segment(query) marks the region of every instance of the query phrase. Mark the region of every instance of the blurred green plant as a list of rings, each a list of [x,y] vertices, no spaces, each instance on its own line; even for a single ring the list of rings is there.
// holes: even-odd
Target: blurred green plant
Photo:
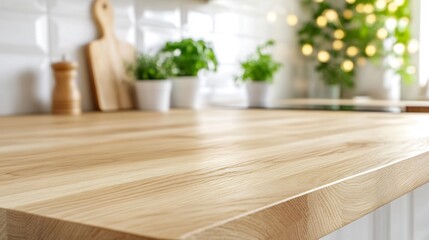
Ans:
[[[271,54],[267,53],[267,49],[275,45],[275,42],[272,40],[270,40],[257,47],[256,52],[251,55],[244,61],[240,63],[242,69],[242,73],[235,77],[236,81],[240,80],[244,82],[249,81],[262,82],[266,82],[270,83],[274,80],[274,75],[280,70],[281,64],[273,59]]]
[[[176,76],[197,76],[200,71],[204,69],[210,71],[217,71],[218,61],[216,56],[212,48],[205,41],[201,40],[195,40],[188,38],[180,41],[171,42],[167,42],[163,48],[162,48],[161,52],[169,54],[174,65],[173,74]]]
[[[367,60],[392,70],[401,76],[406,83],[414,82],[415,68],[411,63],[411,54],[416,51],[416,40],[412,40],[409,25],[411,18],[409,0],[345,0],[343,4],[338,4],[337,0],[334,5],[327,0],[302,0],[304,6],[309,10],[311,17],[299,30],[299,41],[304,55],[313,58],[317,61],[316,69],[327,84],[332,85],[338,84],[354,88],[354,80],[357,66],[365,65]]]
[[[134,64],[127,65],[127,70],[129,74],[133,76],[137,80],[163,80],[167,79],[173,75],[173,70],[174,66],[172,61],[168,56],[161,54],[152,55],[146,54],[139,54]]]

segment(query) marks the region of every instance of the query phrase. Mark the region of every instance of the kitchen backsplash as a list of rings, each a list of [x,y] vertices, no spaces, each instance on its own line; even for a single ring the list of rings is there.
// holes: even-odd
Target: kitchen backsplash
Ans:
[[[299,16],[298,20],[302,22],[303,15],[300,11],[299,0],[149,0],[111,0],[115,8],[116,32],[120,39],[135,44],[140,51],[155,51],[166,41],[187,37],[202,38],[212,42],[220,62],[219,73],[208,76],[205,91],[206,99],[213,101],[240,98],[244,97],[243,89],[236,86],[232,78],[238,71],[238,62],[255,49],[257,44],[271,38],[277,40],[277,45],[273,51],[275,57],[283,63],[283,68],[277,76],[275,97],[307,97],[317,79],[311,64],[306,63],[300,53],[296,38],[297,26],[290,26],[294,19],[289,18],[288,25],[288,16]],[[84,49],[86,44],[98,36],[91,14],[91,0],[0,0],[0,115],[4,115],[46,112],[50,110],[51,89],[54,84],[49,63],[59,60],[64,53],[71,59],[79,62],[80,68],[78,82],[83,98],[83,110],[94,110]],[[382,82],[377,84],[376,74],[369,72],[359,78],[355,94],[368,94],[382,90]],[[412,32],[419,38],[420,2],[426,0],[412,0],[413,12]],[[416,84],[412,86],[404,86],[402,90],[403,99],[411,99],[417,96],[419,90]],[[413,62],[418,66],[420,56],[415,56]]]
[[[233,75],[238,71],[238,61],[253,51],[256,45],[270,38],[277,40],[277,45],[274,51],[275,56],[284,63],[284,68],[278,76],[277,97],[284,97],[301,94],[305,68],[295,38],[296,27],[289,26],[286,19],[289,14],[299,14],[298,1],[254,0],[111,0],[115,9],[116,31],[120,39],[135,44],[140,51],[155,51],[166,41],[186,37],[203,38],[213,43],[220,62],[219,72],[208,77],[206,93],[211,100],[241,97],[242,91],[233,83]],[[0,8],[0,115],[46,112],[50,109],[51,90],[53,83],[49,62],[59,60],[64,53],[70,59],[79,61],[80,67],[78,82],[82,94],[84,110],[93,110],[94,106],[88,76],[88,72],[84,49],[86,44],[98,36],[91,15],[91,0],[1,0]],[[266,16],[274,8],[277,15]]]

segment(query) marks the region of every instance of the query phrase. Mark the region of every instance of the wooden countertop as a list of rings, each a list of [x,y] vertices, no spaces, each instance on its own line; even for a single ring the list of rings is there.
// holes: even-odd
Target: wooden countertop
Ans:
[[[48,116],[6,117],[0,119],[0,239],[66,239],[70,240],[93,239],[280,239],[314,239],[326,235],[429,181],[429,115],[416,114],[362,113],[346,112],[234,110],[211,110],[196,112],[182,110],[165,114],[133,112],[104,114],[94,113],[76,117]]]

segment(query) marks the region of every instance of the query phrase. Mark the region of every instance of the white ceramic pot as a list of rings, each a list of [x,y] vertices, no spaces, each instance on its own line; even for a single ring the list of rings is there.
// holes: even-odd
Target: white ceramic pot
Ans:
[[[198,77],[177,77],[173,79],[172,102],[172,106],[176,108],[184,108],[197,109],[201,107],[202,103],[201,90],[203,83],[202,79]]]
[[[309,85],[311,85],[309,91],[309,97],[315,99],[337,99],[341,98],[341,89],[340,85],[330,85],[328,84],[324,81],[318,78],[317,78]]]
[[[170,103],[172,84],[172,80],[139,80],[135,82],[135,87],[137,102],[138,109],[142,110],[162,112],[167,112],[170,108]]]
[[[252,81],[254,82],[250,82],[246,83],[247,93],[248,106],[251,107],[267,107],[269,106],[269,102],[272,92],[272,84],[263,82],[258,82]]]
[[[388,100],[395,101],[399,101],[401,97],[401,77],[396,73],[393,70],[387,69],[381,66],[377,66],[373,64],[369,63],[364,66],[362,66],[358,69],[356,79],[357,86],[356,90],[359,95],[364,95],[369,96],[374,99]]]

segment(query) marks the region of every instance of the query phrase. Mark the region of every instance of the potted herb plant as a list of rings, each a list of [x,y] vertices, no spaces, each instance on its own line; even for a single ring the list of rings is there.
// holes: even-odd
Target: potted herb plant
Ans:
[[[172,81],[168,78],[171,76],[171,69],[172,69],[170,60],[166,57],[160,54],[154,55],[141,54],[137,58],[135,63],[128,68],[129,72],[132,73],[136,80],[135,83],[135,88],[137,104],[138,109],[151,111],[166,112],[170,109],[170,101],[172,85]]]
[[[281,64],[277,62],[273,59],[272,55],[266,52],[268,48],[273,46],[276,43],[272,40],[270,40],[265,43],[257,47],[256,52],[248,57],[245,61],[241,62],[242,73],[236,77],[236,79],[246,83],[248,102],[249,107],[266,107],[268,104],[271,92],[273,80],[276,73],[280,70]]]
[[[172,42],[167,42],[161,51],[170,55],[174,68],[173,74],[174,74],[173,80],[172,101],[173,107],[198,109],[201,105],[201,96],[200,96],[202,84],[202,79],[199,75],[202,70],[213,71],[217,71],[218,62],[215,54],[212,48],[203,40],[195,40],[188,38],[180,41]]]

